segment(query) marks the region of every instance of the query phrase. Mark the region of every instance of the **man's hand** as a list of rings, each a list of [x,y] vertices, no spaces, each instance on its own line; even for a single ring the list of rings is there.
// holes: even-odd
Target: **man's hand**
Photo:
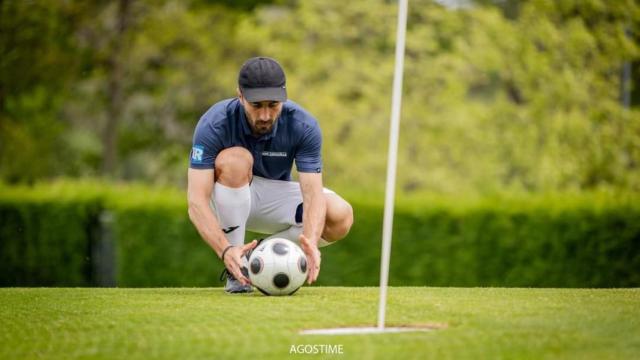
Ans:
[[[254,248],[255,248],[257,244],[257,240],[253,240],[253,241],[240,247],[234,246],[229,249],[224,255],[224,263],[227,269],[241,284],[245,285],[250,284],[250,279],[244,274],[241,269],[243,265],[242,258],[243,256]]]
[[[321,260],[321,254],[316,243],[313,242],[302,233],[299,237],[299,241],[302,248],[307,258],[308,268],[309,269],[308,274],[307,281],[309,285],[316,281],[319,273]]]

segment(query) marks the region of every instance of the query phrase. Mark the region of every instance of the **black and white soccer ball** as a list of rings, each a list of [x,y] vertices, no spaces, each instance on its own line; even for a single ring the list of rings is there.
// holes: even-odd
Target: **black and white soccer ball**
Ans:
[[[249,258],[249,277],[253,285],[265,295],[291,295],[297,291],[303,284],[307,277],[307,260],[305,255],[301,248],[290,240],[279,238],[275,238],[264,241],[254,249]]]

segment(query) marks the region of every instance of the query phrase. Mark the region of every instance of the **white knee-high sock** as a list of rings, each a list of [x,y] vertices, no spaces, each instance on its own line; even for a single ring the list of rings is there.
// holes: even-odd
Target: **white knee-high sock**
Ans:
[[[236,246],[242,246],[244,242],[246,223],[250,213],[251,207],[251,192],[248,184],[239,188],[233,188],[225,186],[219,183],[215,183],[214,188],[214,194],[213,198],[220,226],[230,244]]]
[[[282,238],[287,239],[294,242],[294,243],[299,244],[299,237],[303,230],[303,226],[293,225],[288,228],[282,231],[274,234],[265,239],[266,240],[274,238]],[[332,244],[321,238],[320,238],[318,242],[318,247],[323,247]]]

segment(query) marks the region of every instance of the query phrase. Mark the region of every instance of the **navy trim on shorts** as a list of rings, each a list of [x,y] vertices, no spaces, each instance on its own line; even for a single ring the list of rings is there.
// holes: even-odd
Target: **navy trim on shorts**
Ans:
[[[297,207],[296,209],[295,218],[296,223],[302,223],[303,221],[303,203],[300,203]]]

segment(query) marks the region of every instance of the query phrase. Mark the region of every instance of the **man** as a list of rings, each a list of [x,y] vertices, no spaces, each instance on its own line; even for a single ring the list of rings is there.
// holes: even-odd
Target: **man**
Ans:
[[[291,240],[300,244],[307,257],[309,271],[307,280],[310,285],[318,278],[321,256],[318,247],[332,243],[346,236],[353,222],[352,208],[345,200],[331,191],[322,187],[321,132],[315,119],[304,109],[287,98],[285,74],[281,66],[273,58],[257,57],[246,61],[239,72],[237,98],[224,100],[212,106],[200,119],[195,130],[188,174],[188,189],[189,217],[201,236],[224,262],[228,276],[225,290],[229,293],[252,292],[245,266],[248,253],[257,245],[256,239],[245,245],[245,229]],[[299,183],[291,182],[291,171],[294,160],[299,174]]]

